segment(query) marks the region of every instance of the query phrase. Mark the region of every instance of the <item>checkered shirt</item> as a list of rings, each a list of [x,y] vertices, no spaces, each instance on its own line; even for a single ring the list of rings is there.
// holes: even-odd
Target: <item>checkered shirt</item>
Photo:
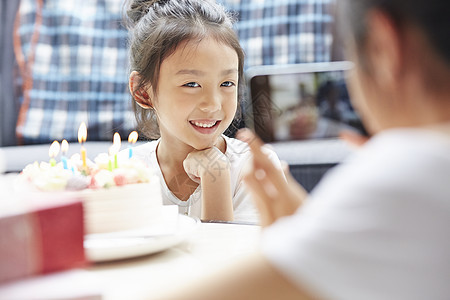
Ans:
[[[331,57],[333,16],[333,7],[335,0],[217,0],[229,10],[237,15],[238,21],[235,26],[242,46],[246,54],[246,67],[261,65],[305,63],[310,62],[321,62],[330,61]]]
[[[17,131],[18,136],[24,144],[37,143],[45,143],[55,140],[63,140],[76,141],[78,128],[82,121],[88,125],[88,140],[111,140],[116,131],[126,138],[135,125],[135,120],[127,87],[128,79],[127,32],[122,25],[122,0],[84,0],[72,1],[50,0],[22,0],[16,17],[15,44],[16,58],[20,67],[20,74],[24,92],[21,101]]]

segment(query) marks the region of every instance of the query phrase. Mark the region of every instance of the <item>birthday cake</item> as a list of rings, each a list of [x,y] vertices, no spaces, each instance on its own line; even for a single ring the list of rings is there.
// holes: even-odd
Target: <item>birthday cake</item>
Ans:
[[[44,192],[61,193],[62,196],[69,196],[81,199],[83,203],[85,230],[85,234],[103,233],[150,227],[161,220],[162,201],[159,180],[143,162],[134,158],[126,158],[112,163],[110,155],[105,153],[99,155],[93,162],[88,160],[87,163],[83,163],[80,155],[75,155],[68,159],[59,163],[54,162],[36,162],[25,167],[19,176],[20,188],[25,188],[29,191],[42,193]]]

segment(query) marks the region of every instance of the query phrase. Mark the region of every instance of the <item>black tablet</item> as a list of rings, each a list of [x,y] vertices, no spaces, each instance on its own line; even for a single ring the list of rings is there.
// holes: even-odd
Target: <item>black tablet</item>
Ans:
[[[246,73],[246,81],[250,99],[244,107],[245,123],[251,128],[266,142],[272,142],[294,140],[336,138],[342,130],[348,130],[366,134],[357,112],[353,109],[346,86],[346,74],[353,66],[352,62],[343,61],[339,62],[280,65],[261,66],[249,68]]]

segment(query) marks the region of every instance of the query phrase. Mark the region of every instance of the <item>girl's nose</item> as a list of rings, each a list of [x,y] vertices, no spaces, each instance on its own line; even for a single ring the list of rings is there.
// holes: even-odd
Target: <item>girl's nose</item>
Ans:
[[[199,106],[199,109],[203,112],[209,112],[207,113],[219,111],[221,107],[221,101],[220,96],[216,93],[209,93],[205,95],[204,96]]]

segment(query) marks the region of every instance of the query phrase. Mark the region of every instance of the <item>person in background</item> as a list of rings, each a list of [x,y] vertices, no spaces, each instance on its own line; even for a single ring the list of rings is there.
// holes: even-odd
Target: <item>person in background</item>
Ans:
[[[129,85],[134,101],[138,126],[147,137],[159,139],[134,148],[134,155],[148,164],[161,179],[163,203],[178,205],[181,213],[207,220],[257,222],[258,215],[242,182],[242,167],[251,154],[246,144],[222,134],[235,118],[239,103],[239,90],[243,74],[244,54],[232,26],[232,20],[223,7],[213,1],[195,0],[152,0],[148,1],[136,0],[128,3],[127,12],[130,35],[130,57],[131,71]],[[275,154],[270,152],[274,160],[278,160]]]
[[[450,294],[450,107],[450,42],[448,38],[450,25],[450,2],[438,0],[341,0],[343,19],[347,21],[348,43],[347,55],[356,64],[349,77],[351,98],[371,137],[350,159],[330,172],[308,196],[301,187],[285,177],[270,161],[261,149],[263,143],[248,130],[240,131],[240,138],[249,142],[253,155],[251,169],[245,177],[260,213],[264,228],[261,252],[184,289],[178,289],[163,299],[327,299],[366,300],[393,299],[397,300],[448,299]]]

